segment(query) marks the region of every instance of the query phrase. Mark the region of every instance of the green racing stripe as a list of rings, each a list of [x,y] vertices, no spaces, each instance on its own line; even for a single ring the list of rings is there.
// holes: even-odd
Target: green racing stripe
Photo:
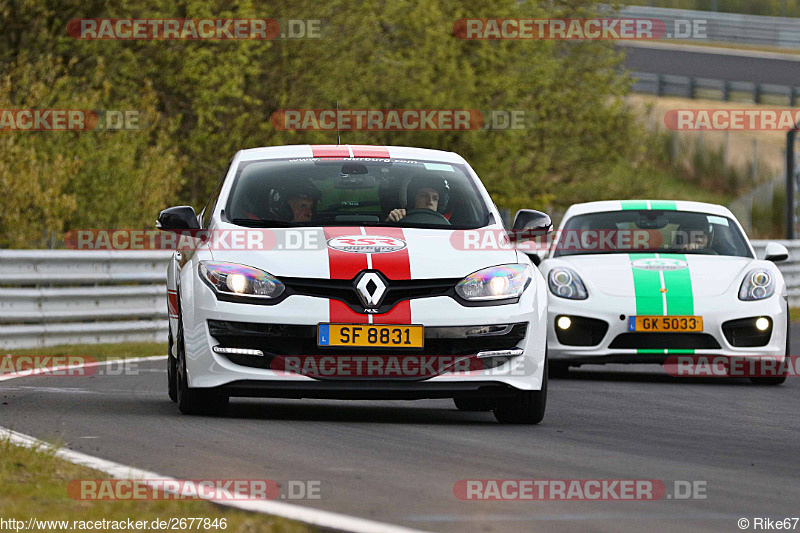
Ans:
[[[694,316],[694,305],[691,278],[689,268],[670,271],[646,270],[632,268],[636,303],[636,315],[666,316],[685,315]],[[676,201],[660,200],[621,200],[621,210],[677,210]],[[640,259],[650,259],[661,258],[681,260],[687,262],[684,254],[637,254],[631,253],[629,257],[631,262]],[[645,354],[660,353],[679,354],[694,353],[694,350],[675,349],[671,350],[649,349],[637,349],[638,353]],[[666,289],[666,294],[662,293],[660,289]]]
[[[694,302],[690,271],[688,267],[678,270],[645,270],[637,268],[632,268],[636,306],[636,315],[667,316],[685,315],[694,316]],[[682,254],[636,254],[632,253],[628,255],[631,262],[640,259],[672,259],[686,262],[686,256]],[[638,349],[638,353],[694,353],[694,350],[668,350]],[[662,293],[662,289],[666,289],[666,293]]]

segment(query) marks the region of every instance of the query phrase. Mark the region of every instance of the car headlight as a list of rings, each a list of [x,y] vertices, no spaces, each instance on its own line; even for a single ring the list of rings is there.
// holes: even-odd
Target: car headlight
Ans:
[[[234,263],[201,261],[199,265],[199,271],[201,278],[209,284],[216,294],[221,295],[239,296],[251,298],[273,299],[278,297],[285,291],[285,285],[279,280],[267,272],[251,267]]]
[[[467,276],[456,285],[455,289],[457,294],[462,298],[469,301],[485,301],[509,299],[519,297],[531,281],[531,269],[529,265],[517,264],[509,264],[482,269]]]
[[[774,292],[774,284],[772,275],[766,269],[756,269],[749,272],[745,277],[741,285],[739,292],[739,299],[746,301],[760,300],[772,296]]]
[[[548,278],[549,287],[552,293],[557,296],[568,299],[580,300],[588,298],[588,293],[580,277],[571,269],[564,267],[558,267],[550,271]]]

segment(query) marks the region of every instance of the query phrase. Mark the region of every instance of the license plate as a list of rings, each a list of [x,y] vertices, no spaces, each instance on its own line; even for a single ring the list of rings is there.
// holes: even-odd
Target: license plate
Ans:
[[[424,342],[423,325],[379,325],[357,324],[318,324],[318,346],[380,347],[403,348],[422,348]]]
[[[700,316],[630,316],[628,327],[629,331],[644,332],[703,332],[703,318]]]

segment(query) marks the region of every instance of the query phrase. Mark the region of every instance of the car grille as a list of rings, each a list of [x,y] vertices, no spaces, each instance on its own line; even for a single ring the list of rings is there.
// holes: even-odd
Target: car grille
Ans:
[[[617,336],[612,342],[609,347],[611,349],[719,349],[720,345],[711,334],[697,333],[624,333]]]
[[[251,323],[213,320],[208,320],[209,333],[224,347],[257,349],[263,352],[264,356],[229,354],[225,355],[232,363],[255,368],[271,368],[273,359],[277,356],[351,356],[355,354],[395,356],[472,356],[481,351],[512,349],[525,339],[528,322],[503,325],[443,327],[425,327],[424,332],[424,347],[419,349],[369,348],[323,347],[317,345],[317,326]]]
[[[405,300],[442,296],[456,297],[454,287],[461,280],[460,279],[402,280],[389,280],[386,291],[380,306],[376,309],[376,313],[380,314],[388,312],[398,303]],[[355,290],[353,280],[293,278],[281,277],[281,281],[286,285],[286,295],[301,295],[339,300],[343,302],[356,312],[363,313],[364,308]]]

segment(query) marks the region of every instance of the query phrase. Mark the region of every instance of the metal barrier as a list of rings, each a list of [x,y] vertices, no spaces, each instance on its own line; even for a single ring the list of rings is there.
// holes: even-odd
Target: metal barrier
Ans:
[[[167,337],[166,269],[171,252],[120,251],[2,250],[0,254],[0,349],[44,347],[56,345],[131,342],[164,342]],[[778,264],[788,284],[791,306],[800,306],[800,240],[792,241],[776,241],[786,246],[790,254],[789,260]],[[767,241],[753,241],[757,256],[763,258]]]
[[[629,6],[620,10],[619,16],[626,18],[651,18],[663,20],[667,28],[675,28],[675,21],[705,21],[705,42],[714,42],[755,45],[780,48],[800,48],[800,18],[773,17],[704,11],[687,10],[641,6]],[[695,39],[672,39],[676,41],[699,41]]]
[[[56,345],[156,341],[165,341],[167,336],[166,271],[171,252],[126,251],[8,250],[1,250],[0,255],[0,349],[43,347]]]
[[[695,98],[717,99],[730,102],[736,94],[745,94],[755,103],[762,103],[768,97],[784,99],[789,106],[794,107],[800,100],[800,87],[758,83],[743,81],[733,81],[660,74],[632,71],[628,73],[634,81],[632,91],[659,96],[676,96],[694,99]]]

